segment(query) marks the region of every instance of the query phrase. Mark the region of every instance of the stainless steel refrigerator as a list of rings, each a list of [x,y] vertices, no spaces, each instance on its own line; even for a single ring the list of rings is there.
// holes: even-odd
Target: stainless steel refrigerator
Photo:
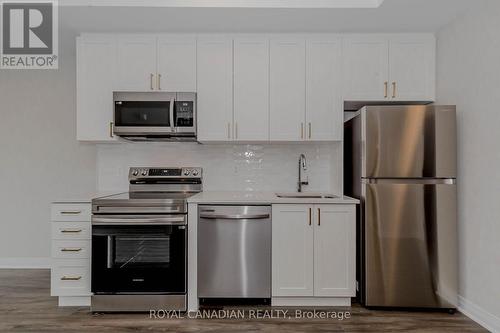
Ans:
[[[456,130],[456,111],[454,106],[437,106],[407,105],[403,106],[367,106],[358,111],[354,117],[345,123],[345,193],[361,200],[360,211],[358,215],[358,286],[361,303],[369,307],[455,308],[457,304],[457,265]]]

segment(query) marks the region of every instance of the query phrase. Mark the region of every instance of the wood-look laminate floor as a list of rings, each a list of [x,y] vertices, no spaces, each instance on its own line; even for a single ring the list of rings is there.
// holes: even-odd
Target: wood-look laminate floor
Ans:
[[[390,311],[375,311],[356,306],[349,308],[335,308],[321,309],[328,311],[350,311],[351,317],[343,320],[333,319],[297,319],[293,318],[265,319],[248,318],[248,310],[244,319],[150,319],[148,314],[106,314],[94,315],[90,313],[88,308],[58,308],[56,297],[50,297],[50,270],[2,270],[0,272],[0,332],[171,332],[341,332],[487,332],[484,329],[460,313],[452,315],[445,313]],[[293,314],[296,309],[287,309]]]

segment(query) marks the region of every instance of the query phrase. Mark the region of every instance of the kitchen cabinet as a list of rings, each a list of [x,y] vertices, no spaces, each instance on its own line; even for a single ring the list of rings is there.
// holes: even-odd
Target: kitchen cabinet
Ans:
[[[158,37],[158,61],[156,90],[160,90],[180,92],[196,92],[196,37],[188,35],[173,35],[171,36],[162,36]]]
[[[350,297],[355,295],[355,264],[356,260],[355,219],[354,206],[320,204],[322,205],[314,205],[314,219],[315,223],[314,232],[314,296],[341,296]]]
[[[156,53],[157,47],[157,40],[156,36],[146,35],[127,35],[125,36],[119,36],[117,41],[118,47],[117,65],[118,69],[115,90],[128,91],[150,91],[156,89],[156,79],[157,57]]]
[[[234,114],[233,139],[237,141],[265,141],[269,140],[269,43],[267,38],[263,37],[243,36],[234,39]]]
[[[176,91],[189,92],[196,91],[196,40],[194,36],[184,35],[126,35],[118,37],[118,74],[116,90],[127,91]]]
[[[388,50],[388,40],[384,37],[371,36],[361,35],[363,36],[349,37],[344,40],[344,100],[354,101],[358,100],[365,101],[375,101],[386,100],[388,97]]]
[[[197,43],[197,83],[198,139],[200,142],[213,141],[229,141],[233,139],[233,45],[232,39],[225,36],[207,36],[203,37],[199,37]]]
[[[59,306],[89,306],[91,293],[90,279],[91,221],[91,202],[62,202],[60,203],[53,203],[51,207],[52,250],[51,285],[51,296],[59,296],[58,302]]]
[[[355,296],[355,246],[356,242],[355,231],[355,205],[328,204],[304,205],[296,205],[279,204],[273,205],[272,238],[272,297],[350,297]]]
[[[305,139],[305,86],[306,82],[305,63],[305,39],[301,38],[287,37],[285,38],[271,39],[270,55],[270,141],[299,141]]]
[[[342,79],[341,40],[338,36],[309,37],[306,42],[306,111],[305,115],[306,133],[306,140],[319,141],[334,141],[343,139],[343,116],[342,93]]]
[[[346,37],[344,41],[344,100],[353,101],[433,101],[435,97],[435,39],[432,35],[424,34],[402,34],[400,35],[356,35]]]
[[[435,101],[435,39],[431,36],[410,36],[404,35],[402,36],[391,37],[389,44],[389,70],[390,98],[395,101]]]
[[[112,132],[113,118],[113,92],[115,84],[116,70],[117,45],[116,41],[112,36],[104,35],[88,35],[77,38],[77,140],[84,141],[117,141]]]
[[[313,259],[314,255],[314,244],[313,240],[314,232],[314,227],[312,224],[312,206],[304,205],[272,205],[272,296],[312,296],[314,293],[314,263]]]

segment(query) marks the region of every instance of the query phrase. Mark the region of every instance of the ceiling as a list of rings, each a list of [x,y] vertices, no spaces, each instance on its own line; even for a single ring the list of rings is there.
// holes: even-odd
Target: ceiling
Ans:
[[[379,8],[324,8],[320,9],[274,8],[225,8],[145,7],[65,6],[60,6],[60,27],[77,33],[82,32],[435,32],[465,11],[476,6],[479,0],[385,0]]]

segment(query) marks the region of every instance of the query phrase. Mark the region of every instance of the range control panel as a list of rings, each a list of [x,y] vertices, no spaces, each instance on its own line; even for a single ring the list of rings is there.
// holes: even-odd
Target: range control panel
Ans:
[[[202,168],[196,167],[169,168],[160,168],[138,167],[132,167],[129,171],[129,179],[150,178],[202,178]]]

